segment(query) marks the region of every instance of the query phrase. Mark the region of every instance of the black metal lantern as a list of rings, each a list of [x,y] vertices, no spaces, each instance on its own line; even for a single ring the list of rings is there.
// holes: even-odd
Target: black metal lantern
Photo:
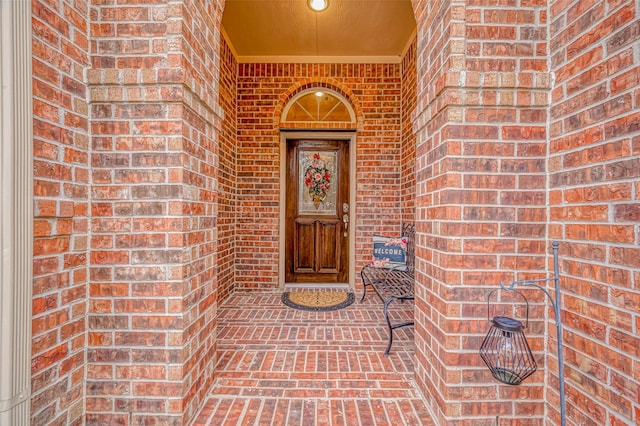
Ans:
[[[537,366],[527,341],[522,330],[528,326],[528,301],[521,293],[513,289],[517,286],[523,286],[536,288],[544,293],[549,299],[554,311],[557,334],[558,373],[561,426],[566,426],[566,409],[564,377],[564,363],[563,359],[562,328],[559,264],[559,242],[552,242],[554,271],[553,276],[546,278],[514,281],[507,287],[500,281],[500,288],[490,292],[487,298],[487,320],[490,316],[490,295],[497,290],[513,291],[523,298],[527,307],[527,322],[524,326],[521,322],[512,318],[501,316],[494,317],[491,321],[493,325],[481,345],[480,354],[483,360],[489,368],[494,378],[503,383],[513,385],[517,385],[536,371]],[[539,285],[553,280],[555,289],[555,299],[546,288]]]
[[[537,365],[524,334],[522,322],[512,318],[501,316],[497,316],[492,319],[492,325],[480,348],[480,355],[490,370],[494,378],[503,383],[511,385],[518,385],[537,370]]]

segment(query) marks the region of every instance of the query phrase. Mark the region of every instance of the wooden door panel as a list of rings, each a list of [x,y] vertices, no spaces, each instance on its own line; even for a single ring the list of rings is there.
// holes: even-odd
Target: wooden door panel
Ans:
[[[319,242],[319,263],[318,272],[323,273],[338,273],[340,268],[340,242],[338,238],[339,226],[340,224],[336,221],[331,222],[318,222],[318,232],[317,239]]]
[[[296,273],[313,273],[315,270],[315,249],[314,245],[315,237],[315,223],[313,222],[296,221],[296,226],[294,236],[294,242],[295,246],[294,255],[294,269]]]
[[[348,281],[349,266],[348,237],[344,225],[344,217],[348,212],[343,211],[343,205],[349,203],[349,142],[336,140],[287,140],[286,174],[285,239],[285,282],[303,282],[343,283]]]

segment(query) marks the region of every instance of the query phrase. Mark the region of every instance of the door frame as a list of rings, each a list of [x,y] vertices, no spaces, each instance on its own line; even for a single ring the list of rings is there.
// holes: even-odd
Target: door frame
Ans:
[[[284,290],[285,286],[285,266],[286,234],[285,230],[286,208],[286,152],[287,140],[301,139],[314,140],[349,140],[349,167],[350,171],[349,182],[349,203],[350,207],[349,216],[349,253],[348,286],[351,291],[355,290],[355,226],[357,222],[356,209],[356,135],[356,131],[289,131],[281,130],[280,135],[280,192],[279,215],[279,241],[278,274],[279,289]],[[312,285],[306,284],[307,288]]]

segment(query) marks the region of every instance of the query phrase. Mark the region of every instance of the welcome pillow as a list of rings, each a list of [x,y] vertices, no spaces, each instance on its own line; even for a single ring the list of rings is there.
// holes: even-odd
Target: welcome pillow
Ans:
[[[401,237],[388,237],[373,235],[373,257],[371,265],[374,267],[394,269],[403,271],[407,271],[406,260],[407,238],[403,236]]]

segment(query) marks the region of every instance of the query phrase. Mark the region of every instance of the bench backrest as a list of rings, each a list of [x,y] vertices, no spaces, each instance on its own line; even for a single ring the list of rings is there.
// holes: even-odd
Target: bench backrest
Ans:
[[[405,271],[413,276],[415,275],[415,225],[411,223],[404,223],[402,226],[402,235],[407,237],[407,242],[406,259],[407,271]]]

